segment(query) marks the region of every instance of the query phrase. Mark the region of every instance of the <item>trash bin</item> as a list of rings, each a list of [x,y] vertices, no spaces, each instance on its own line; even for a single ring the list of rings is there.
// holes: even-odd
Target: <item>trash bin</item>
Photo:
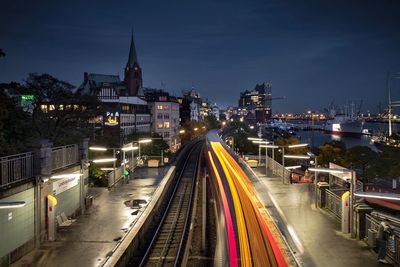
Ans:
[[[85,201],[85,205],[86,209],[89,209],[93,204],[93,196],[89,195],[87,197],[86,195]]]

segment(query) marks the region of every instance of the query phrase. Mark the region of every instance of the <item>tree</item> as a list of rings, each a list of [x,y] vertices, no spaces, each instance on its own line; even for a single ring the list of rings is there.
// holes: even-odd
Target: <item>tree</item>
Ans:
[[[88,120],[103,112],[99,108],[99,101],[93,96],[78,93],[74,93],[74,86],[66,82],[60,80],[47,74],[30,74],[25,84],[21,84],[13,82],[0,84],[0,153],[4,155],[17,153],[25,151],[39,139],[49,139],[55,145],[63,145],[78,142],[82,137],[86,137],[91,129],[88,125]],[[23,97],[29,98],[29,101],[25,101]]]
[[[217,129],[218,127],[218,122],[215,116],[216,115],[210,114],[207,116],[205,116],[204,121],[206,125],[207,129]]]
[[[144,139],[151,138],[152,142],[148,144],[141,144],[140,149],[141,149],[141,153],[142,155],[151,156],[160,156],[162,150],[165,154],[166,155],[167,155],[169,151],[169,146],[168,144],[159,134],[155,133],[133,133],[127,137],[128,142],[132,142],[135,143],[140,139]]]
[[[358,146],[350,148],[349,148],[346,153],[346,159],[351,169],[359,169],[361,170],[361,174],[364,175],[366,170],[378,157],[377,153],[373,151],[368,147],[364,146]]]
[[[299,144],[301,143],[299,139],[294,137],[289,137],[291,138],[280,138],[276,140],[275,145],[281,146],[285,147],[285,154],[300,155],[304,155],[308,152],[308,148],[307,147],[289,148],[287,146]],[[282,159],[282,152],[280,148],[276,153],[275,158],[275,159],[281,163]],[[286,163],[290,164],[295,163],[300,161],[297,159],[285,159]]]
[[[207,131],[207,127],[205,122],[195,121],[188,121],[182,126],[182,130],[184,130],[184,133],[179,135],[183,143],[205,134]]]
[[[317,156],[318,164],[323,166],[328,167],[330,162],[337,164],[344,167],[348,167],[345,157],[346,150],[344,150],[342,146],[338,146],[337,143],[327,143],[325,144],[320,146],[317,150]]]
[[[30,107],[32,126],[37,135],[41,139],[48,139],[56,145],[60,145],[68,143],[74,143],[83,137],[88,136],[91,129],[88,125],[88,120],[102,113],[98,100],[93,96],[82,94],[78,92],[74,92],[74,86],[66,82],[47,74],[29,74],[26,84],[22,87],[20,93],[25,94],[33,95],[33,100]]]
[[[30,114],[22,109],[22,107],[18,105],[18,101],[7,94],[4,89],[11,89],[7,84],[0,84],[0,88],[4,90],[0,90],[0,155],[9,155],[18,153],[23,152],[27,150],[27,145],[34,139],[34,135],[31,129],[30,118]]]
[[[382,178],[390,178],[388,179],[396,178],[400,176],[400,163],[399,158],[400,152],[400,148],[395,147],[385,146],[382,150],[378,155],[377,159],[372,161],[370,165],[366,170],[365,176],[368,178],[373,178],[377,177]]]

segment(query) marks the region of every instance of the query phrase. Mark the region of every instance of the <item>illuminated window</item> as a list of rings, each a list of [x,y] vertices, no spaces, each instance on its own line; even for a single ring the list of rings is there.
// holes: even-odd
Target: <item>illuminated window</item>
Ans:
[[[164,122],[164,126],[163,124],[164,128],[170,128],[170,123],[168,122]]]
[[[47,105],[41,105],[41,108],[44,113],[47,113],[48,112],[48,108]]]
[[[162,129],[163,127],[163,123],[158,123],[157,126],[158,129]]]
[[[163,106],[161,105],[157,105],[157,109],[159,110],[163,110]]]

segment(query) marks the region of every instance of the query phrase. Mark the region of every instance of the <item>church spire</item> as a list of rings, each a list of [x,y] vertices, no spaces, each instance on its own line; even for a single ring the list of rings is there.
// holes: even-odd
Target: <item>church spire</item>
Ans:
[[[129,68],[133,68],[135,63],[137,63],[137,58],[135,46],[134,42],[133,31],[132,32],[131,37],[131,41],[128,60],[126,67]]]
[[[139,90],[142,86],[142,71],[137,61],[137,57],[136,52],[133,35],[133,30],[132,32],[131,41],[128,60],[125,69],[124,81],[126,85],[127,89],[127,95],[132,96],[137,96]]]

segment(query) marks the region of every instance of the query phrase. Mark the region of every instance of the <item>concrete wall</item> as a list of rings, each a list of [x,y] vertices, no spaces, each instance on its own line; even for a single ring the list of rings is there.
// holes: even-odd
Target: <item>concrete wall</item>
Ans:
[[[30,247],[34,247],[34,229],[35,209],[34,188],[31,188],[15,194],[11,196],[1,199],[1,201],[25,201],[26,203],[25,207],[10,209],[0,209],[0,265],[7,265],[12,262],[12,258],[18,258],[18,252],[13,252],[28,242]]]
[[[80,207],[80,178],[78,184],[70,189],[67,190],[60,194],[55,196],[57,199],[56,213],[57,215],[62,213],[63,212],[68,216],[69,216],[75,213]]]

